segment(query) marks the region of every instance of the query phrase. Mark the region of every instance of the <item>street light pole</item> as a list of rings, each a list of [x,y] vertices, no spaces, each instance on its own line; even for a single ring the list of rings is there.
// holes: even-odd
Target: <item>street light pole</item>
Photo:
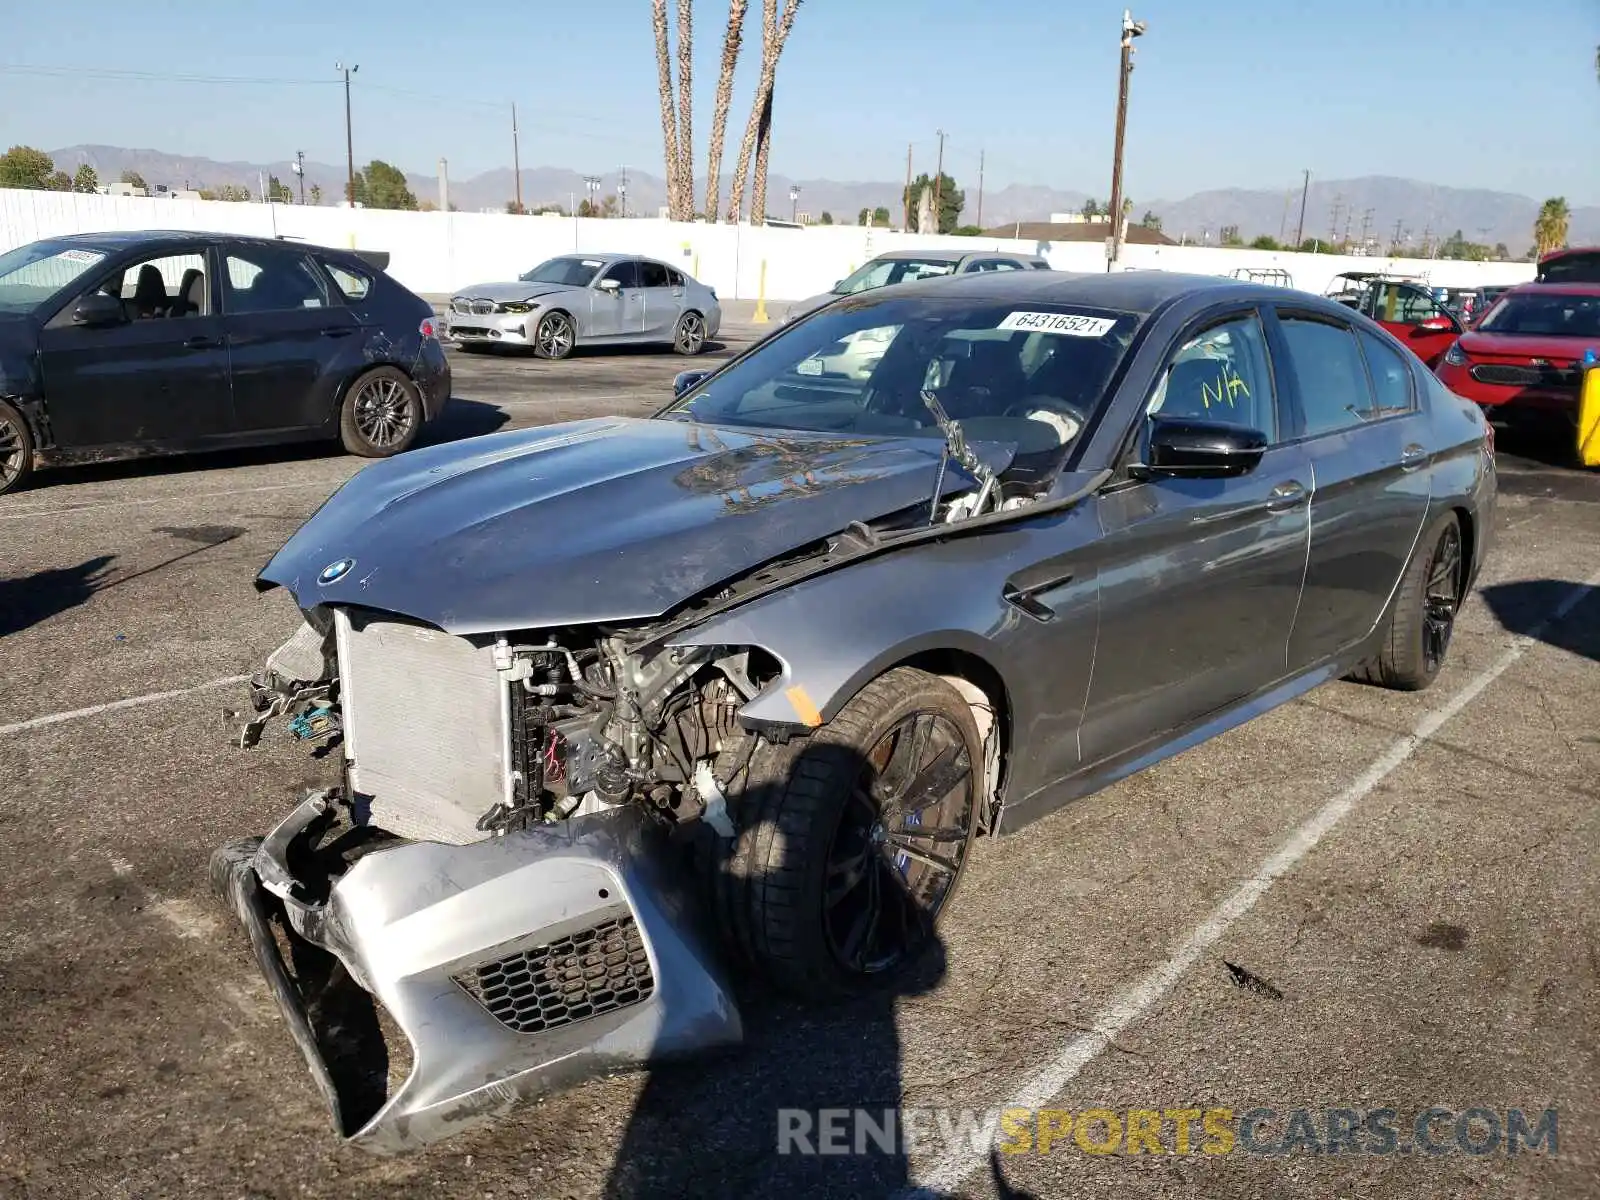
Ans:
[[[352,209],[355,205],[355,196],[351,110],[350,83],[351,75],[359,70],[359,64],[347,67],[341,62],[336,63],[335,71],[343,73],[345,98],[347,145],[347,201]]]
[[[1295,245],[1296,250],[1303,243],[1305,215],[1309,189],[1310,170],[1306,168],[1303,172],[1303,181],[1302,198]]]
[[[934,182],[934,232],[939,232],[942,222],[941,193],[942,175],[942,162],[944,142],[947,135],[944,130],[936,130],[938,141],[938,149]]]
[[[298,178],[299,198],[300,205],[304,206],[305,202],[304,167],[304,152],[296,150],[296,159],[292,169]]]
[[[522,194],[520,174],[520,150],[516,106],[514,101],[511,106],[514,162],[515,196],[516,212],[520,215],[523,211]]]
[[[1130,10],[1125,10],[1122,25],[1121,49],[1114,152],[1114,161],[1109,208],[1110,232],[1107,242],[1107,268],[1109,272],[1118,259],[1122,227],[1122,187],[1125,129],[1130,77],[1133,66],[1133,39],[1143,35],[1146,29],[1146,22],[1133,20]]]
[[[791,185],[789,192],[791,203],[791,223],[797,223],[797,203],[801,190],[798,185]]]

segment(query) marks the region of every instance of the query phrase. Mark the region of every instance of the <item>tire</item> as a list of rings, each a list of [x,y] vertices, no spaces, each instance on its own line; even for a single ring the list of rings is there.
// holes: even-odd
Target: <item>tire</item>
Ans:
[[[704,316],[697,311],[690,310],[681,316],[674,334],[673,346],[677,353],[687,356],[699,355],[704,348],[706,337],[706,328]]]
[[[868,684],[825,727],[784,747],[760,741],[743,786],[727,789],[739,833],[732,839],[715,838],[710,889],[714,917],[734,953],[777,987],[807,1001],[835,1000],[894,984],[936,943],[934,924],[956,890],[977,825],[983,750],[969,705],[948,683],[922,671],[898,667]],[[924,805],[910,811],[900,809],[915,782]],[[919,769],[908,768],[920,729]]]
[[[419,390],[410,378],[398,368],[383,365],[361,375],[348,388],[340,409],[340,434],[343,445],[349,453],[368,458],[390,457],[409,448],[420,432],[424,419],[424,411]]]
[[[1465,587],[1462,525],[1453,512],[1436,519],[1421,538],[1401,582],[1380,654],[1354,674],[1355,679],[1397,690],[1420,691],[1432,685],[1444,662]]]
[[[0,494],[16,491],[25,486],[33,470],[35,449],[27,423],[16,409],[10,404],[0,401]]]
[[[576,343],[576,332],[572,317],[563,311],[555,310],[544,315],[536,326],[533,339],[535,351],[539,357],[554,360],[564,359],[570,355]]]

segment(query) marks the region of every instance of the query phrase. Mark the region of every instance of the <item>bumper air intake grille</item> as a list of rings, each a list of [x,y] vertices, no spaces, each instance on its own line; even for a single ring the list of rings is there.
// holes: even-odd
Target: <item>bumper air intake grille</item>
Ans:
[[[454,978],[502,1025],[522,1033],[542,1033],[639,1003],[653,994],[654,982],[646,949],[632,915],[621,915],[541,946],[471,969]]]
[[[1537,387],[1556,387],[1575,386],[1579,380],[1577,370],[1551,367],[1540,367],[1509,364],[1480,364],[1473,367],[1470,374],[1478,382],[1506,386]]]

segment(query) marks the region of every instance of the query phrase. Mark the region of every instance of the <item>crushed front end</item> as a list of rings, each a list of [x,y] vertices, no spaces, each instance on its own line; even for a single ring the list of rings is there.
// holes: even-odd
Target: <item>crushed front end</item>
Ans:
[[[382,1155],[407,1151],[493,1119],[521,1100],[600,1074],[737,1044],[742,1039],[739,1012],[694,933],[695,922],[642,813],[625,807],[464,845],[410,841],[351,824],[337,792],[313,793],[265,839],[230,843],[212,857],[212,880],[243,922],[255,955],[344,1139]],[[391,1087],[390,1055],[410,1059],[410,1069]]]

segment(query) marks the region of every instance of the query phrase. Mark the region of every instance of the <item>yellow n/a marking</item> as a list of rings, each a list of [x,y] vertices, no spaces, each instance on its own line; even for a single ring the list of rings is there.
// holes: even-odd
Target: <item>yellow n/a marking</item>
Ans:
[[[796,684],[786,689],[785,694],[802,723],[809,727],[818,727],[823,723],[820,712],[814,704],[803,686]]]

